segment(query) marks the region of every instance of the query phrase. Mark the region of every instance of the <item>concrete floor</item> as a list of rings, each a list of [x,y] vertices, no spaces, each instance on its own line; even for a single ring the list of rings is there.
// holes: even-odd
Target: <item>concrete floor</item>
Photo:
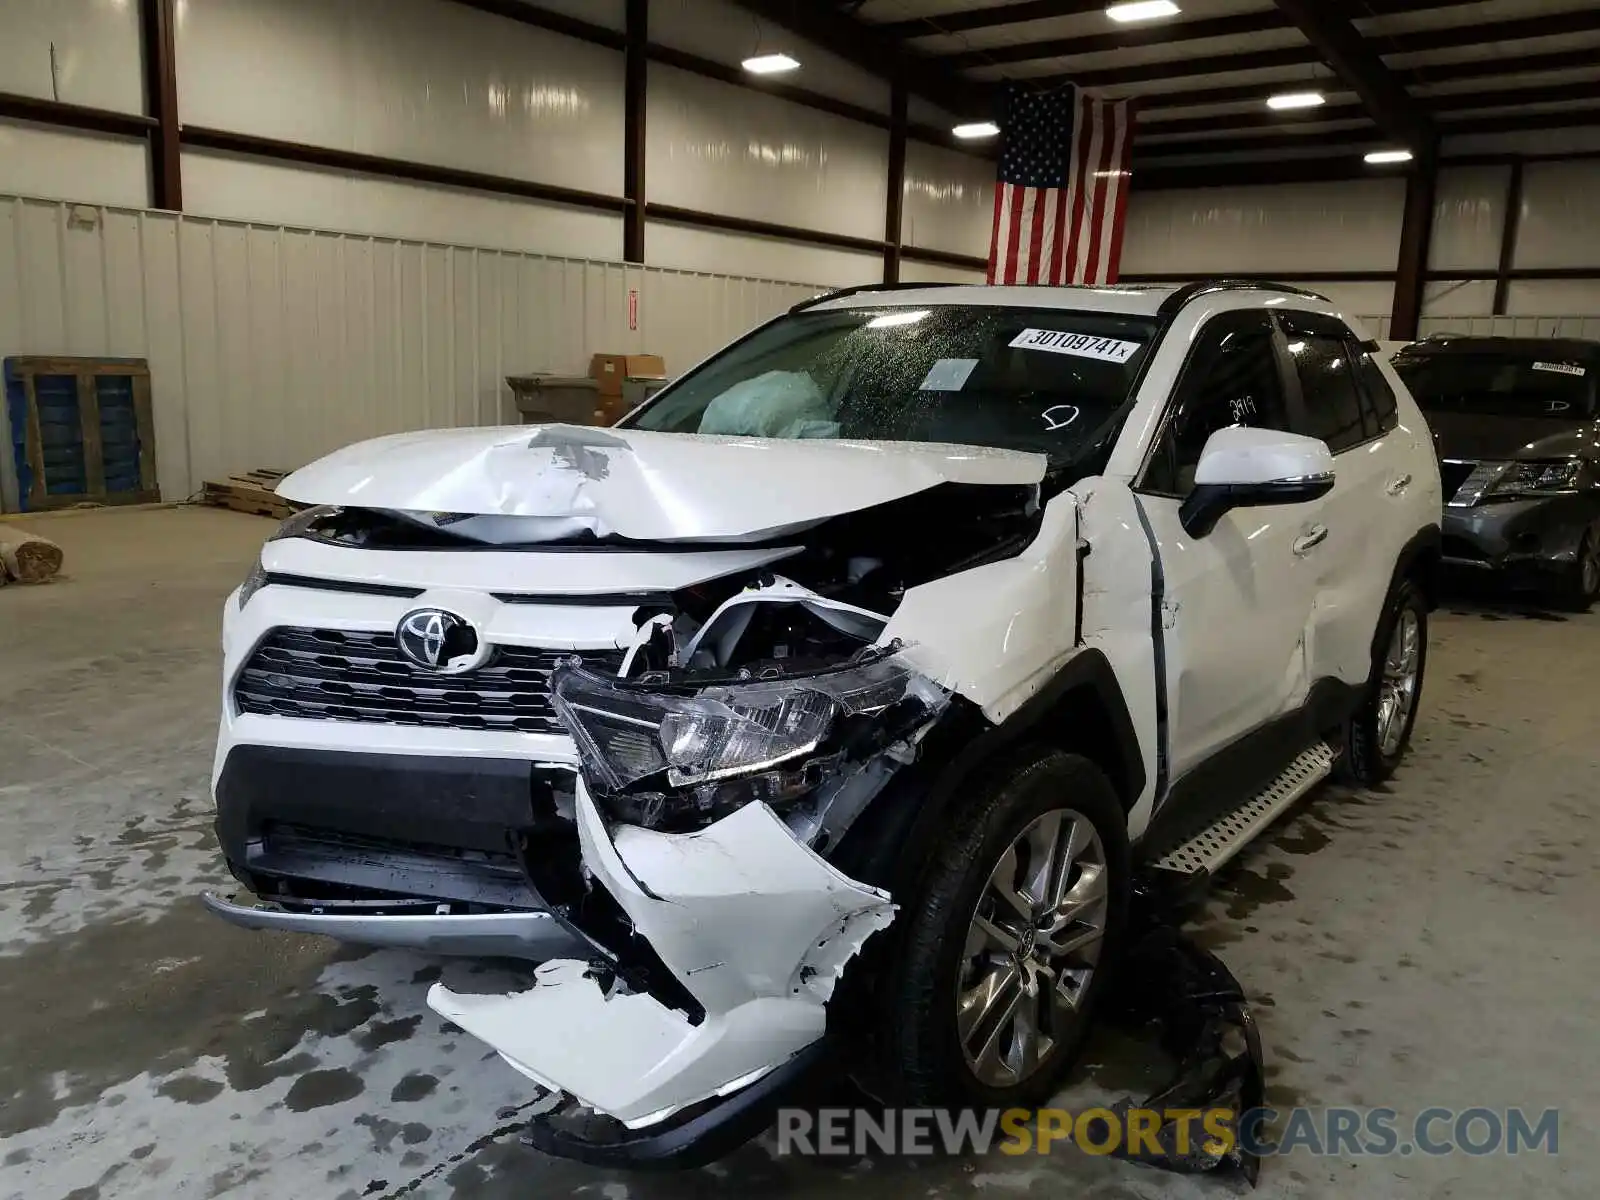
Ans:
[[[194,894],[227,883],[210,830],[207,785],[218,693],[218,609],[270,527],[265,521],[205,509],[69,514],[36,523],[68,549],[68,576],[52,586],[0,588],[0,1196],[84,1200],[118,1197],[501,1197],[594,1195],[613,1200],[762,1195],[834,1197],[843,1184],[864,1196],[1222,1197],[1238,1185],[1170,1176],[1062,1149],[1052,1158],[820,1166],[778,1157],[761,1141],[698,1176],[632,1177],[546,1160],[517,1143],[517,1108],[530,1099],[518,1075],[425,1009],[425,987],[439,976],[483,990],[514,981],[499,969],[235,930],[205,916]],[[1599,1189],[1600,1043],[1592,1010],[1600,981],[1595,781],[1600,764],[1600,615],[1574,618],[1455,605],[1437,616],[1424,706],[1411,759],[1390,787],[1359,795],[1325,789],[1236,864],[1208,904],[1198,927],[1252,993],[1267,1049],[1273,1103],[1387,1105],[1411,1117],[1430,1105],[1562,1108],[1559,1158],[1278,1159],[1265,1164],[1262,1197],[1590,1197]],[[1102,1037],[1068,1095],[1077,1098],[1140,1085],[1124,1051]]]

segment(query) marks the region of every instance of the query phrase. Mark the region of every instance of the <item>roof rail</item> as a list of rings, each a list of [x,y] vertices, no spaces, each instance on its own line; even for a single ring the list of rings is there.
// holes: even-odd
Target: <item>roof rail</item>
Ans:
[[[826,302],[868,292],[882,292],[906,290],[921,290],[931,288],[961,286],[970,286],[947,281],[941,282],[923,282],[883,283],[856,285],[814,297],[796,304],[788,311],[796,313]]]
[[[1224,291],[1247,290],[1263,290],[1278,291],[1327,302],[1329,297],[1309,290],[1263,280],[1229,279],[1200,280],[1182,286],[1163,301],[1158,312],[1161,317],[1172,317],[1191,302],[1202,296]]]

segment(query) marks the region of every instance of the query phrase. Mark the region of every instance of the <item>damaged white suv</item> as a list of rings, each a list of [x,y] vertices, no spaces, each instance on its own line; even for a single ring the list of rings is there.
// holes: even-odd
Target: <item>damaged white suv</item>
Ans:
[[[536,1122],[535,1139],[552,1151],[600,1160],[685,1159],[753,1131],[776,1101],[841,1046],[866,1089],[893,1103],[1007,1105],[1045,1098],[1072,1059],[1116,948],[1135,870],[1204,875],[1334,769],[1371,782],[1394,769],[1417,713],[1442,509],[1437,465],[1423,417],[1376,348],[1321,297],[1289,288],[1222,282],[1181,288],[862,288],[806,303],[733,344],[610,429],[554,425],[399,434],[347,448],[292,474],[279,490],[310,507],[283,525],[225,611],[225,703],[215,764],[218,839],[248,898],[207,902],[237,924],[429,950],[538,959],[537,986],[514,995],[461,995],[436,986],[428,1002],[582,1117]]]

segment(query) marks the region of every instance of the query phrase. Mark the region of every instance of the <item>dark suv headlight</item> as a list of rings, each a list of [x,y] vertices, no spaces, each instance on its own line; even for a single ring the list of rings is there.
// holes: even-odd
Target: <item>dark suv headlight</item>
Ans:
[[[593,673],[574,662],[561,665],[552,674],[552,700],[556,712],[578,745],[586,781],[615,818],[654,827],[688,827],[709,822],[756,798],[777,804],[803,797],[847,750],[851,733],[880,724],[900,725],[890,714],[922,713],[943,699],[939,689],[891,655],[804,677],[730,682],[697,690],[612,679]]]
[[[314,506],[295,513],[283,521],[275,532],[267,538],[265,544],[302,535],[316,522],[339,511],[335,506]],[[268,576],[259,553],[239,589],[239,605],[241,612],[256,593],[268,583]]]
[[[1485,499],[1535,497],[1574,491],[1579,488],[1583,462],[1577,459],[1550,461],[1516,461],[1508,464],[1486,491]]]

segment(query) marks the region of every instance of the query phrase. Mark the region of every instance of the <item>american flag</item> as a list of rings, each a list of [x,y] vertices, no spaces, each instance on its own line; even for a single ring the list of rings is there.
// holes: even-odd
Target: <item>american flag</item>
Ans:
[[[1130,178],[1134,100],[1100,100],[1071,85],[1041,93],[1014,86],[1009,93],[995,203],[988,280],[992,284],[1108,284],[1117,280]]]

